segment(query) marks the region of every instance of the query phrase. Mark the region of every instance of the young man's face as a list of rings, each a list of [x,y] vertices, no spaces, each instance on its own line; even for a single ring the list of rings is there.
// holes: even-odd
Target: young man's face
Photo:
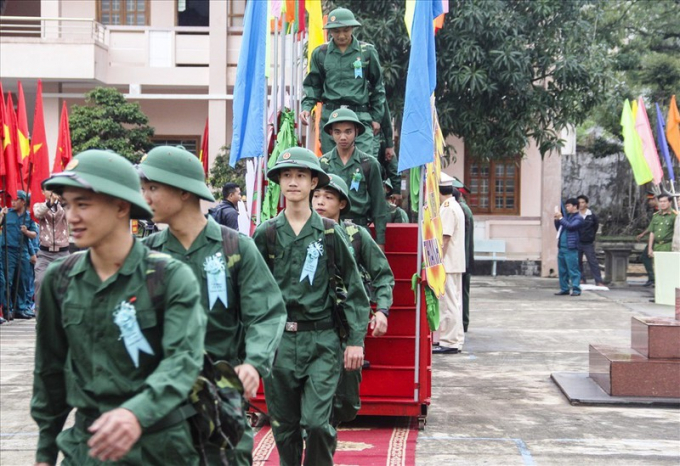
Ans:
[[[332,136],[337,146],[342,149],[347,149],[351,147],[354,143],[356,136],[356,127],[354,123],[346,122],[339,122],[332,125]]]
[[[565,203],[566,212],[572,214],[577,212],[578,211],[578,207],[579,206],[568,203]]]
[[[241,201],[241,191],[239,187],[238,187],[228,196],[227,200],[233,204],[237,204],[240,199]]]
[[[65,204],[66,218],[76,245],[80,248],[96,247],[105,244],[115,230],[119,227],[121,222],[129,222],[129,203],[106,195],[95,193],[89,190],[68,187],[64,189],[63,198]]]
[[[659,209],[665,211],[669,209],[671,204],[669,199],[665,197],[663,197],[658,199],[658,203]]]
[[[22,199],[18,198],[16,199],[12,199],[11,204],[12,204],[12,208],[16,210],[21,210],[25,208],[25,201]]]
[[[648,201],[648,206],[653,209],[659,206],[658,201],[656,198],[649,198]]]
[[[282,170],[279,178],[279,182],[282,193],[287,200],[291,202],[301,202],[309,199],[310,193],[318,185],[318,177],[312,177],[312,170],[297,168],[288,168]]]
[[[182,191],[178,189],[165,184],[144,180],[142,183],[142,193],[147,203],[150,207],[154,215],[152,220],[156,223],[169,223],[169,220],[180,212],[183,206]]]
[[[341,28],[336,28],[330,29],[330,33],[332,38],[334,42],[337,46],[342,47],[349,45],[351,42],[352,37],[352,33],[353,27],[343,27]]]
[[[588,208],[588,204],[585,200],[585,199],[580,198],[582,199],[578,199],[578,206],[580,211],[584,211]]]
[[[335,219],[339,218],[340,212],[346,205],[346,201],[343,199],[341,200],[340,196],[335,190],[322,188],[314,191],[312,202],[312,207],[320,216],[331,219]]]

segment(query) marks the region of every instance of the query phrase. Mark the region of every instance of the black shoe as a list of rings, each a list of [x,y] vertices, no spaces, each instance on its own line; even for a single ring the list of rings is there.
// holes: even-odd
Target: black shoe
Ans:
[[[452,348],[441,346],[437,346],[432,348],[432,354],[455,354],[459,353],[459,352],[458,348]]]
[[[569,291],[559,291],[561,292],[553,293],[557,296],[565,296],[570,294]]]
[[[0,325],[4,324],[5,322],[6,324],[6,320],[2,317],[0,317]]]
[[[581,292],[572,292],[571,295],[573,297],[581,296]]]
[[[33,316],[31,316],[25,313],[19,312],[14,313],[14,319],[19,319],[28,320],[33,318]]]
[[[653,280],[648,280],[643,286],[645,287],[649,287],[654,286],[655,282]]]

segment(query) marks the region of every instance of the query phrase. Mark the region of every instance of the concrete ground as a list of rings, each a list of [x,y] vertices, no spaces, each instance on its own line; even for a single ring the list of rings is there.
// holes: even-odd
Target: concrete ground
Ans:
[[[434,355],[433,368],[433,394],[427,426],[418,436],[417,465],[475,465],[680,465],[680,410],[664,408],[598,407],[571,406],[549,377],[556,371],[588,372],[588,343],[629,346],[630,317],[634,315],[673,316],[673,308],[650,303],[651,290],[641,287],[641,279],[628,288],[603,292],[586,292],[579,298],[553,296],[558,280],[520,277],[475,277],[473,281],[471,326],[462,355]],[[22,466],[31,464],[38,431],[28,413],[32,382],[34,322],[16,321],[10,325],[0,326],[0,466]]]

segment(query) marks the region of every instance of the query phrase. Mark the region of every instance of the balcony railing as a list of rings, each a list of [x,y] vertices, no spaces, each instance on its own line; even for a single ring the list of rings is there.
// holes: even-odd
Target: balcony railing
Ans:
[[[90,40],[104,44],[105,39],[105,27],[96,21],[91,19],[77,18],[59,18],[37,17],[9,16],[0,16],[0,37],[12,37],[31,38],[55,40],[63,39]]]

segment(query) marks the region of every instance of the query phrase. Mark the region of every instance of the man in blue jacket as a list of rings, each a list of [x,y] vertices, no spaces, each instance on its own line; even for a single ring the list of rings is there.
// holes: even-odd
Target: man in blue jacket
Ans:
[[[554,223],[557,230],[558,248],[558,264],[560,287],[560,291],[555,295],[570,295],[570,282],[571,284],[571,296],[581,296],[580,281],[581,275],[579,270],[578,263],[579,230],[583,224],[583,219],[578,213],[578,200],[574,198],[570,198],[565,201],[566,217],[560,212],[555,213]]]

